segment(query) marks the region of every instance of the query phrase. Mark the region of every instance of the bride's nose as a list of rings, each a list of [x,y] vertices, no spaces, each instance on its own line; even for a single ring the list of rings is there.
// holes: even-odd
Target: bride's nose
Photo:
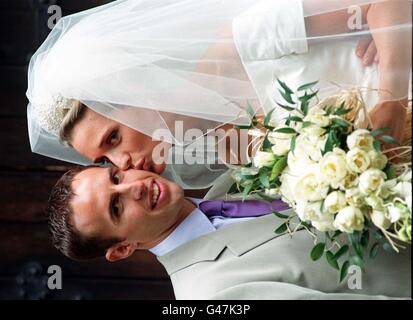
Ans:
[[[115,154],[111,157],[114,164],[115,165],[120,169],[125,171],[131,168],[131,158],[129,154],[127,153],[121,153],[119,154]]]

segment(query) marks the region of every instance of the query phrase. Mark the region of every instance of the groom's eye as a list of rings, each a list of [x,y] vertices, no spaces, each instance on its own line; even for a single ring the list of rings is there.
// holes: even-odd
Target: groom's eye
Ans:
[[[121,207],[119,202],[119,198],[117,197],[116,197],[112,200],[110,208],[111,214],[114,219],[114,220],[118,221],[120,217],[121,211]]]

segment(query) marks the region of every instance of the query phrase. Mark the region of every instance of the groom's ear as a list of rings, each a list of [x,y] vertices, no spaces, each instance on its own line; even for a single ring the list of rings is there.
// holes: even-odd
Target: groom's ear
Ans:
[[[110,262],[114,262],[120,260],[125,259],[132,255],[136,249],[137,249],[135,244],[126,242],[121,242],[111,246],[106,252],[106,256],[105,254],[106,259]]]

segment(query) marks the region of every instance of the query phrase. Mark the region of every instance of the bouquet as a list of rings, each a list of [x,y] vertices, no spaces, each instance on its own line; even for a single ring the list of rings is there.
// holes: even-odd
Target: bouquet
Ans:
[[[275,229],[276,233],[293,233],[298,230],[305,229],[313,236],[314,246],[310,253],[311,260],[319,260],[324,254],[328,263],[340,272],[340,282],[345,278],[350,265],[357,265],[364,271],[366,257],[375,258],[380,248],[398,252],[407,243],[411,243],[412,198],[411,179],[412,175],[410,159],[403,158],[411,152],[411,146],[400,146],[396,156],[388,157],[381,149],[381,141],[401,145],[390,136],[385,134],[388,128],[381,128],[376,130],[355,128],[356,119],[363,110],[368,117],[359,91],[355,89],[343,91],[338,95],[330,96],[318,102],[317,92],[313,89],[317,82],[302,85],[294,92],[283,82],[278,80],[281,95],[285,101],[276,105],[288,111],[288,116],[275,127],[271,120],[273,110],[261,121],[252,115],[252,125],[248,127],[251,133],[259,138],[261,143],[251,162],[238,168],[233,172],[234,184],[229,193],[243,193],[244,198],[251,195],[272,201],[277,194],[294,209],[295,214],[273,213],[286,221]],[[391,161],[396,158],[400,159],[396,164]]]

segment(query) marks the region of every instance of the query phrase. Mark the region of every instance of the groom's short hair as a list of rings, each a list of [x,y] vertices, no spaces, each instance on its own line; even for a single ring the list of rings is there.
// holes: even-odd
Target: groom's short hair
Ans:
[[[88,236],[81,234],[72,223],[72,218],[74,213],[71,201],[75,195],[72,189],[72,183],[76,175],[83,171],[97,166],[80,167],[75,167],[64,174],[57,182],[53,188],[50,195],[46,212],[48,219],[49,230],[51,234],[53,245],[66,256],[75,260],[83,260],[103,257],[108,249],[113,245],[122,241],[122,239],[110,238],[106,238],[101,235],[97,236]]]

